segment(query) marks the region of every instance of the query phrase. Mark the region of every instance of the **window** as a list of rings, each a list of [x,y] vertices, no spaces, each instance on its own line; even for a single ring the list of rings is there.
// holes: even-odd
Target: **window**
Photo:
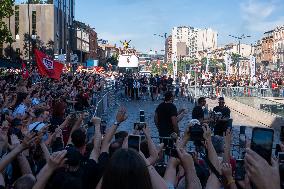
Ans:
[[[17,4],[15,7],[15,36],[19,34],[19,7]]]
[[[35,35],[36,33],[36,11],[32,11],[32,35]]]

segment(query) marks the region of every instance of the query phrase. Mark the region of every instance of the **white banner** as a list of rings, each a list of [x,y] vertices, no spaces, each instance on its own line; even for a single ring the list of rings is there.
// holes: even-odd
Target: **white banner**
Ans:
[[[224,62],[226,67],[226,74],[227,76],[230,75],[230,66],[232,62],[232,60],[230,54],[225,54],[224,58]]]
[[[138,67],[139,61],[138,57],[134,55],[119,55],[119,60],[118,67],[129,68],[134,68]]]
[[[250,64],[251,74],[250,72],[251,75],[251,79],[256,73],[256,57],[252,56],[250,56]]]

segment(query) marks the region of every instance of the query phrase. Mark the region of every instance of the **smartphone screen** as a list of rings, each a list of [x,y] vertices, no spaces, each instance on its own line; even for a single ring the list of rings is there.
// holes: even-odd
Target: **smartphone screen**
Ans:
[[[240,126],[240,135],[243,134],[245,135],[246,127],[247,126]]]
[[[278,155],[278,159],[280,164],[284,164],[284,152],[279,152]]]
[[[141,136],[137,135],[129,135],[128,138],[128,147],[136,150],[137,150],[139,153],[140,149]]]
[[[145,114],[144,110],[140,110],[140,123],[146,122],[145,121]]]
[[[145,116],[144,115],[140,115],[140,123],[144,123],[145,121]]]
[[[252,132],[252,134],[251,149],[253,150],[266,160],[267,162],[271,164],[271,160],[272,150],[273,140],[274,132],[272,129],[260,128],[254,128]]]
[[[235,180],[244,180],[245,178],[245,173],[246,173],[244,164],[244,160],[242,159],[237,159],[236,162],[235,178]]]

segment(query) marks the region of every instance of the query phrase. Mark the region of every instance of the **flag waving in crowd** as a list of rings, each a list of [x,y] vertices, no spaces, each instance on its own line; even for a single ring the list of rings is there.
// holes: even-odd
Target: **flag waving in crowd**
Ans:
[[[24,80],[28,79],[29,78],[29,74],[25,63],[22,61],[22,76]]]
[[[51,78],[59,80],[63,69],[64,65],[56,61],[50,59],[47,55],[40,51],[36,49],[35,51],[36,61],[38,69],[39,72],[41,76],[45,76]]]

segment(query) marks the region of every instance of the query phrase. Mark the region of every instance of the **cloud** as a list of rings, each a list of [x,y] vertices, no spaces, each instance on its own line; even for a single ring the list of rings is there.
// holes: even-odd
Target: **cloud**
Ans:
[[[281,1],[273,0],[248,0],[240,5],[241,10],[241,14],[244,21],[245,28],[253,32],[262,32],[267,31],[274,28],[279,25],[283,25],[284,23],[284,17],[282,16],[277,16],[278,6]]]

